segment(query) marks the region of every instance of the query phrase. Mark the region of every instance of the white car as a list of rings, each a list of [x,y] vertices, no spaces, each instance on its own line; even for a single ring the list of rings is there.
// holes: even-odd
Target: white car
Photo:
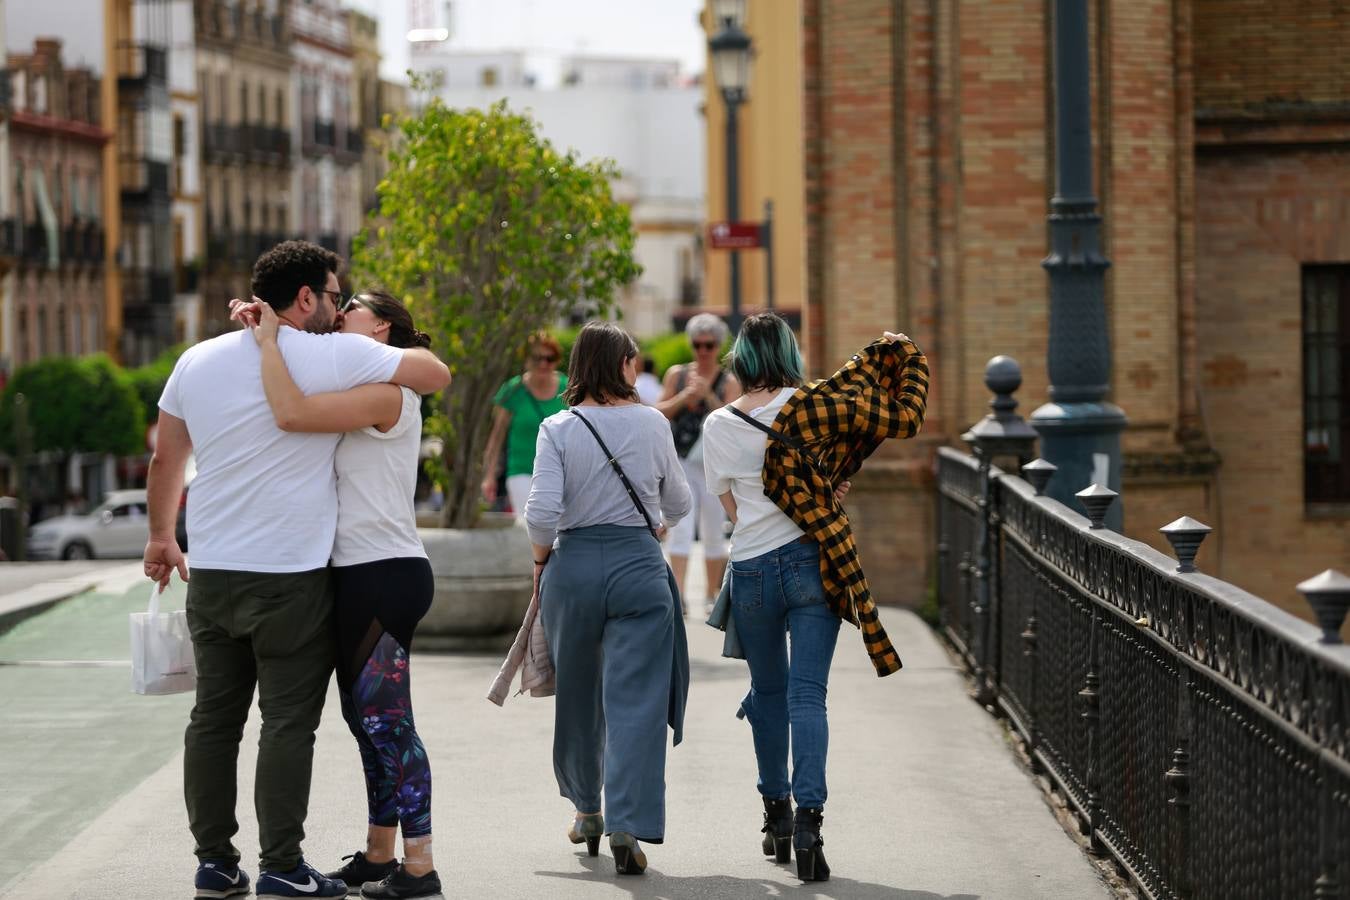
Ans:
[[[111,491],[100,506],[87,515],[65,515],[41,521],[29,530],[27,553],[29,560],[50,559],[132,558],[141,557],[148,539],[148,520],[146,490],[140,489]]]

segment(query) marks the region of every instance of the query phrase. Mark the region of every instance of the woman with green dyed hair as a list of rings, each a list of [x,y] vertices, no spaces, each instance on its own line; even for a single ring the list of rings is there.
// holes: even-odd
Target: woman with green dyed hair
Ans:
[[[749,668],[751,685],[739,712],[751,724],[764,812],[762,852],[787,864],[795,852],[798,878],[820,882],[830,877],[820,832],[826,795],[826,761],[828,746],[827,685],[842,616],[836,597],[827,590],[821,560],[833,570],[842,544],[852,545],[846,517],[838,504],[848,487],[840,466],[824,471],[821,460],[844,459],[856,451],[864,456],[884,437],[917,434],[926,395],[926,363],[906,336],[890,333],[853,357],[835,377],[803,387],[803,365],[796,338],[783,318],[767,312],[746,319],[729,354],[729,367],[745,390],[741,397],[709,415],[703,427],[705,481],[735,524],[730,550],[729,616]],[[857,374],[865,365],[871,373],[912,373],[916,381],[859,377],[856,393],[841,388],[841,373]],[[876,410],[876,424],[869,428],[850,421],[848,413],[866,414]],[[726,628],[721,600],[708,624]],[[795,494],[783,489],[789,472],[803,488]]]

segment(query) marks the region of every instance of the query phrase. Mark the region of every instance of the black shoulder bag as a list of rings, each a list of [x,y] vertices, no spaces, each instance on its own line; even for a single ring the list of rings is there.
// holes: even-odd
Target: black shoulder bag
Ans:
[[[764,424],[728,403],[726,407],[732,414],[765,433],[773,440],[779,441],[800,453],[817,473],[824,477],[827,483],[834,484],[829,475],[821,466],[818,461],[807,449],[805,444],[798,439],[781,433]]]
[[[609,449],[592,424],[574,407],[568,410],[583,422],[600,446],[609,463],[620,478],[630,498],[641,514],[647,526],[653,537],[659,540],[657,530],[634,488],[614,456]]]

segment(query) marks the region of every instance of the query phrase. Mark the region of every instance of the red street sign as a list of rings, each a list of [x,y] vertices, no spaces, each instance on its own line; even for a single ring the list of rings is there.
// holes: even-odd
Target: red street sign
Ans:
[[[709,249],[753,249],[762,247],[762,233],[761,224],[757,222],[717,222],[709,224]]]

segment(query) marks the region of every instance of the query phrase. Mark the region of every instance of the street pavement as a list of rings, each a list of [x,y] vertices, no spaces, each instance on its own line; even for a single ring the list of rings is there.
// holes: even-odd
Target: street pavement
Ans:
[[[806,885],[759,853],[760,810],[749,727],[733,716],[748,681],[744,663],[720,658],[721,635],[690,616],[692,682],[684,742],[668,754],[667,843],[647,848],[650,867],[645,877],[616,877],[606,844],[596,860],[564,840],[572,809],[558,794],[550,766],[553,700],[513,696],[501,710],[483,698],[501,660],[495,656],[415,654],[414,701],[435,776],[436,859],[447,897],[547,898],[877,898],[881,900],[974,900],[978,898],[1088,898],[1113,896],[1077,844],[1064,833],[1029,777],[1016,764],[1000,726],[967,697],[965,681],[927,627],[909,612],[885,608],[882,616],[907,666],[884,680],[874,675],[857,631],[845,625],[831,674],[829,788],[824,831],[832,881]],[[0,855],[0,898],[190,898],[194,862],[181,795],[182,735],[191,696],[142,697],[129,693],[127,614],[148,600],[148,584],[124,564],[107,570],[98,587],[0,634],[0,807],[7,852]],[[317,739],[306,854],[319,868],[331,868],[365,840],[364,795],[358,758],[332,692]],[[256,708],[245,733],[239,770],[240,830],[236,842],[256,879],[257,834],[251,806],[258,725]],[[186,590],[175,582],[164,605],[180,608]],[[7,590],[0,565],[0,598]]]

